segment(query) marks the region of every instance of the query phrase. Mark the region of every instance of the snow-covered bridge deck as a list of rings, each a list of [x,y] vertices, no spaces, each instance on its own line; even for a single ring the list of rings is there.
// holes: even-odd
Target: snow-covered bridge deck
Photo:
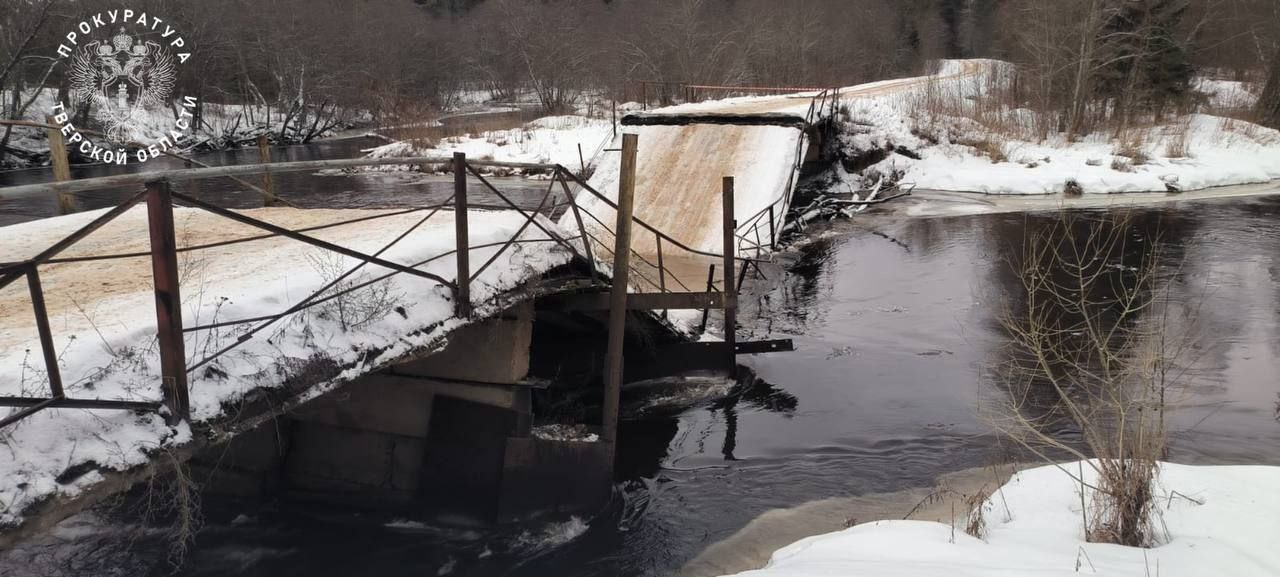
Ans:
[[[930,79],[972,77],[983,69],[976,60],[949,63],[937,75],[885,80],[845,88],[695,102],[627,114],[621,122],[640,138],[635,215],[698,250],[720,251],[722,243],[718,236],[721,220],[719,199],[722,176],[736,177],[735,210],[739,254],[755,255],[767,249],[781,232],[803,161],[812,156],[810,149],[822,144],[815,139],[823,133],[812,128],[827,125],[839,110],[841,100],[903,92],[926,85]],[[605,158],[590,182],[599,190],[614,191],[618,170],[617,158]],[[639,250],[652,252],[655,242],[640,236],[634,241]]]
[[[0,460],[0,543],[43,527],[128,485],[162,455],[187,455],[360,376],[436,352],[455,329],[506,310],[518,302],[568,288],[607,287],[614,238],[608,215],[586,211],[585,198],[611,211],[613,202],[561,166],[469,161],[460,153],[452,158],[393,158],[302,162],[165,171],[0,189],[0,198],[135,185],[144,189],[117,208],[68,215],[0,228],[0,406],[15,407],[0,417],[0,433],[7,448]],[[453,164],[455,196],[438,205],[383,210],[266,208],[230,211],[177,191],[169,183],[230,176],[360,166],[374,164]],[[646,294],[629,308],[719,308],[728,300],[708,293],[690,294],[679,270],[639,258],[629,266],[629,292]],[[552,174],[538,210],[518,208],[475,168],[485,166],[536,168]],[[507,210],[467,210],[467,177],[478,179],[507,204]],[[636,217],[631,227],[663,240],[670,250],[709,259],[723,255],[694,250]],[[577,224],[591,221],[593,234]]]
[[[0,430],[7,450],[0,453],[0,526],[22,525],[58,504],[93,494],[116,473],[138,468],[161,453],[232,432],[242,405],[255,391],[289,387],[299,402],[389,363],[436,349],[453,329],[501,311],[547,272],[574,259],[573,236],[541,214],[522,211],[468,211],[465,230],[470,263],[457,264],[458,212],[442,205],[392,210],[309,210],[269,208],[230,212],[172,193],[175,207],[167,207],[168,183],[161,180],[122,207],[69,215],[0,228],[5,260],[0,273],[0,395],[12,409]],[[87,189],[92,181],[75,181],[63,187]],[[166,214],[171,215],[171,236],[164,240]],[[27,192],[11,187],[0,195]],[[174,311],[181,322],[168,324]],[[225,169],[197,169],[214,174]]]
[[[722,251],[720,196],[723,176],[735,177],[734,212],[738,230],[738,254],[757,255],[771,247],[781,232],[792,192],[810,144],[810,129],[833,115],[838,106],[834,90],[764,97],[748,97],[680,105],[626,115],[621,123],[640,138],[635,201],[635,215],[692,247],[704,251]],[[590,182],[597,190],[616,190],[619,164],[614,156],[602,160]],[[653,255],[657,241],[640,232],[634,243],[638,250]],[[586,204],[591,211],[602,210],[598,205]]]

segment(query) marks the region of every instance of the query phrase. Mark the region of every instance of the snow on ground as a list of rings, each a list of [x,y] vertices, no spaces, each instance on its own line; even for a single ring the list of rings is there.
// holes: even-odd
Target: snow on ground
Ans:
[[[1233,109],[1244,110],[1252,108],[1255,104],[1259,96],[1258,92],[1259,86],[1255,83],[1200,77],[1194,80],[1193,89],[1205,95],[1208,100],[1208,105],[1217,109],[1231,110]]]
[[[572,170],[579,170],[580,158],[590,167],[612,136],[612,125],[610,121],[576,116],[550,116],[534,120],[521,127],[505,130],[487,131],[482,134],[448,138],[427,147],[407,141],[395,142],[368,150],[366,155],[371,158],[384,158],[402,156],[427,156],[447,158],[455,152],[464,152],[469,159],[544,164],[560,164]],[[406,171],[406,166],[368,167],[371,171]]]
[[[869,168],[883,174],[901,172],[902,180],[921,189],[1007,194],[1042,194],[1062,192],[1071,181],[1087,193],[1141,192],[1179,190],[1264,182],[1280,177],[1280,132],[1246,122],[1198,113],[1116,139],[1107,134],[1095,134],[1072,143],[1054,134],[1045,140],[1018,137],[1018,125],[1029,126],[1035,113],[1028,110],[1005,110],[1005,122],[1015,126],[1001,134],[972,119],[970,113],[944,112],[932,116],[925,104],[931,96],[950,100],[969,111],[990,84],[987,79],[1008,70],[1008,64],[982,60],[982,74],[957,76],[955,62],[944,62],[935,83],[903,84],[896,90],[871,93],[858,87],[844,90],[844,150],[850,158],[876,149],[897,150]],[[1212,103],[1236,106],[1243,100],[1241,83],[1203,80],[1199,82]]]
[[[1080,485],[1064,471],[1077,471],[1076,463],[1062,466],[1046,466],[1019,472],[981,506],[987,527],[983,539],[967,536],[962,527],[933,522],[892,520],[861,524],[839,532],[804,539],[775,552],[767,568],[738,574],[743,577],[815,577],[857,575],[863,577],[942,575],[961,577],[1034,577],[1092,575],[1121,577],[1230,575],[1236,577],[1280,575],[1280,491],[1280,467],[1250,466],[1199,467],[1162,463],[1157,496],[1161,527],[1168,531],[1161,545],[1146,549],[1083,542]],[[1082,469],[1090,483],[1092,477],[1087,466]]]
[[[215,420],[253,389],[278,387],[292,377],[319,380],[307,395],[315,395],[402,356],[434,345],[464,322],[454,317],[450,291],[433,280],[398,274],[325,305],[292,314],[189,377],[193,421]],[[158,358],[155,348],[155,313],[149,261],[143,257],[109,261],[47,265],[40,271],[65,388],[71,398],[160,401]],[[0,526],[20,522],[25,508],[52,494],[72,495],[103,477],[95,469],[80,477],[58,478],[68,468],[92,462],[99,468],[122,470],[145,462],[153,452],[190,441],[192,433],[186,424],[171,430],[158,414],[136,415],[127,412],[49,409],[2,431],[5,448],[0,455]],[[276,238],[186,253],[180,258],[184,326],[278,314],[359,262],[299,242]],[[0,290],[0,396],[44,396],[49,394],[24,282]],[[567,251],[551,241],[511,246],[471,286],[473,302],[482,303],[571,258]],[[0,228],[6,253],[12,261],[28,258],[104,212],[92,211]],[[75,245],[64,256],[146,251],[146,207],[136,207]],[[425,214],[411,213],[311,232],[315,237],[372,254],[418,222]],[[439,212],[382,255],[384,259],[411,266],[454,249],[453,213]],[[180,246],[247,237],[261,231],[194,209],[177,208],[174,215]],[[390,211],[267,208],[244,211],[249,215],[294,229]],[[471,212],[470,245],[502,242],[516,234],[524,219],[517,212]],[[187,333],[185,343],[189,365],[236,340],[250,324]],[[452,281],[455,277],[453,257],[446,256],[417,268]],[[372,280],[390,271],[369,265],[348,282]],[[472,263],[485,263],[497,246],[471,251]],[[546,238],[535,226],[522,233],[525,240]],[[373,359],[364,357],[370,351],[383,351]]]

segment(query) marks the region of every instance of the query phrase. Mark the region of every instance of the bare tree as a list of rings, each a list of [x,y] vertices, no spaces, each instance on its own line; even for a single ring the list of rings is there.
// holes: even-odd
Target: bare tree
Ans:
[[[1162,265],[1164,255],[1159,236],[1136,242],[1131,215],[1116,212],[1099,218],[1066,213],[1052,225],[1027,232],[1021,251],[1010,264],[1019,284],[1006,298],[1001,323],[1011,338],[1007,357],[992,373],[1001,392],[991,419],[997,428],[1023,447],[1051,462],[1066,455],[1084,461],[1094,476],[1066,470],[1081,483],[1081,492],[1093,495],[1083,521],[1088,540],[1146,547],[1158,539],[1152,517],[1155,507],[1153,480],[1167,447],[1165,412],[1179,384],[1179,360],[1187,349],[1184,339],[1176,338],[1169,315],[1176,313]]]
[[[52,9],[56,0],[28,2],[20,0],[11,8],[7,8],[0,16],[0,103],[8,104],[0,109],[0,116],[11,118],[20,118],[34,101],[39,89],[52,71],[53,65],[49,58],[33,53],[32,47],[50,19]],[[27,67],[34,63],[42,64],[44,72],[34,84],[35,94],[24,94],[28,89]],[[0,165],[4,162],[6,156],[12,152],[9,147],[13,126],[6,126],[0,140]],[[6,86],[9,94],[6,98]]]
[[[1271,60],[1265,86],[1257,103],[1255,112],[1260,123],[1270,127],[1280,129],[1280,47],[1278,47],[1276,53]]]

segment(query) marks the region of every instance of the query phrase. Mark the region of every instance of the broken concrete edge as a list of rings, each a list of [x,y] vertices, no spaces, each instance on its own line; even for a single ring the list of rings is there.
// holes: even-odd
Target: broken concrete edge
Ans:
[[[804,117],[790,114],[777,113],[744,114],[698,113],[664,114],[656,113],[633,113],[623,117],[620,122],[623,126],[681,126],[693,124],[708,124],[746,126],[777,126],[804,129],[809,125]]]
[[[314,357],[278,387],[263,387],[252,389],[236,400],[223,403],[224,417],[192,423],[192,440],[186,443],[158,448],[152,453],[153,457],[166,453],[171,458],[159,462],[154,458],[143,464],[122,471],[97,467],[84,468],[76,478],[91,471],[97,471],[103,478],[73,495],[53,494],[30,505],[20,512],[22,520],[15,524],[0,527],[0,549],[5,549],[52,528],[63,520],[87,510],[153,476],[166,473],[171,466],[188,461],[201,450],[222,443],[334,390],[361,376],[410,358],[426,356],[442,350],[448,342],[447,333],[394,358],[378,359],[384,351],[368,351],[348,367],[332,365],[332,359]],[[576,282],[576,268],[570,264],[557,267],[475,309],[475,316],[455,326],[453,330],[498,316],[512,306],[563,290],[564,285]],[[330,378],[295,380],[298,372],[326,375]],[[436,323],[418,330],[415,334],[436,330],[445,323]],[[350,374],[350,369],[360,365],[370,368],[359,375]]]

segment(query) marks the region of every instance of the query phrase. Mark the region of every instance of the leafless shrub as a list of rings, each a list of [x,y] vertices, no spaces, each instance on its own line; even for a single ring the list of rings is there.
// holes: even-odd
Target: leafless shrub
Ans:
[[[368,271],[362,270],[354,274],[347,274],[352,266],[350,259],[328,251],[315,251],[306,256],[309,263],[320,275],[325,284],[338,281],[316,299],[324,301],[308,310],[319,318],[336,321],[345,330],[357,330],[385,318],[395,310],[402,295],[393,291],[389,279],[365,285],[372,277]]]
[[[956,142],[956,143],[972,147],[977,151],[979,155],[989,158],[993,164],[1009,161],[1005,149],[1005,143],[997,136],[987,136],[982,138],[968,139]]]
[[[199,487],[182,457],[173,448],[161,445],[152,451],[153,457],[146,465],[146,477],[127,493],[120,493],[103,504],[101,511],[131,520],[125,529],[125,549],[132,549],[141,541],[150,541],[160,538],[167,547],[167,560],[174,573],[182,566],[196,537],[204,525]],[[123,452],[123,447],[117,446],[116,451]]]
[[[1011,338],[1007,358],[991,372],[1001,392],[990,417],[998,430],[1043,459],[1053,461],[1052,455],[1067,454],[1085,462],[1097,481],[1087,481],[1083,472],[1068,471],[1091,497],[1084,528],[1089,541],[1146,547],[1157,542],[1152,482],[1167,446],[1165,411],[1178,384],[1177,360],[1187,349],[1184,339],[1176,338],[1168,319],[1175,307],[1169,296],[1168,281],[1159,275],[1164,252],[1158,235],[1135,245],[1131,215],[1117,212],[1100,219],[1088,219],[1068,212],[1053,225],[1026,233],[1021,252],[1009,263],[1020,282],[1005,298],[1000,322]]]
[[[965,528],[965,532],[970,536],[981,539],[985,537],[986,531],[985,508],[987,499],[992,494],[983,487],[973,494],[965,496],[964,503],[968,512]]]
[[[1189,138],[1190,140],[1190,122],[1184,119],[1167,127],[1164,134],[1165,140],[1165,154],[1166,158],[1186,158],[1191,156]]]
[[[1145,152],[1145,147],[1148,136],[1145,131],[1130,131],[1120,139],[1112,151],[1114,155],[1128,158],[1133,166],[1140,166],[1148,163],[1151,159],[1149,155]]]

